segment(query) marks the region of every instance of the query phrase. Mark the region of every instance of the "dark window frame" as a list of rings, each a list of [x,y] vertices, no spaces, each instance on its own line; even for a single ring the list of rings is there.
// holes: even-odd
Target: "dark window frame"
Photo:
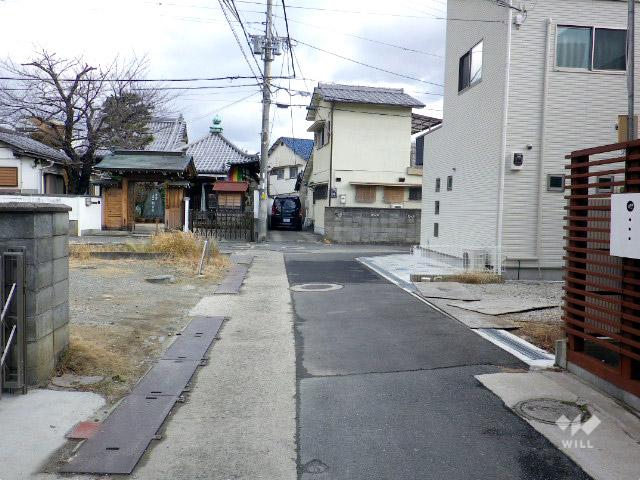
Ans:
[[[481,39],[459,58],[458,81],[458,93],[460,94],[468,90],[482,81],[484,61],[484,39]],[[473,80],[472,76],[473,72],[472,71],[474,63],[474,50],[478,49],[480,46],[480,61],[479,76]],[[475,55],[479,54],[476,50]]]
[[[452,191],[453,189],[453,176],[451,175],[447,177],[447,191]]]
[[[422,199],[422,187],[420,186],[416,186],[412,187],[409,187],[408,197],[409,201],[421,201]]]
[[[601,26],[589,25],[557,24],[556,27],[554,63],[556,69],[560,70],[607,73],[623,73],[627,71],[627,60],[625,54],[624,61],[625,65],[623,69],[595,67],[595,60],[597,47],[598,35],[598,31],[613,31],[624,32],[626,38],[627,28],[616,28]],[[576,67],[559,65],[559,51],[560,45],[558,41],[561,29],[577,29],[590,30],[590,42],[588,60],[588,67]]]
[[[565,175],[561,174],[548,174],[547,177],[547,191],[550,192],[564,192],[565,188],[564,189],[565,179]],[[562,187],[553,186],[551,182],[552,178],[561,178],[562,183]]]
[[[437,222],[436,221],[433,225],[433,237],[435,238],[439,238],[439,223]]]
[[[440,213],[440,201],[435,201],[434,204],[434,215],[439,215]]]
[[[441,179],[438,177],[435,182],[435,192],[438,193],[441,191]]]

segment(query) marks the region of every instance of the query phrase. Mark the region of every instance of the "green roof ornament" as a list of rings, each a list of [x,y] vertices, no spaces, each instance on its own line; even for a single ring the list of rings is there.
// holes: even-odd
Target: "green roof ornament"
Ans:
[[[217,115],[213,118],[212,125],[210,128],[210,132],[213,133],[222,133],[223,131],[222,123],[222,119],[223,118],[218,115]]]

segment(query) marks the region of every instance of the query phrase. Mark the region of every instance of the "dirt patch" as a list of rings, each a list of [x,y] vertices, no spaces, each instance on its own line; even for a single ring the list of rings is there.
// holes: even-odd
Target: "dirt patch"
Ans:
[[[541,323],[526,321],[528,322],[516,322],[520,328],[511,332],[516,335],[551,353],[555,352],[555,344],[556,340],[562,339],[566,336],[561,323]]]
[[[67,373],[105,377],[104,381],[94,385],[79,386],[80,390],[92,391],[104,395],[111,403],[126,394],[172,341],[174,334],[182,329],[189,320],[188,313],[204,296],[211,295],[229,263],[225,257],[215,254],[210,257],[204,276],[197,276],[191,259],[171,256],[158,260],[105,260],[75,255],[70,263],[70,346],[59,365],[59,374]],[[145,281],[146,278],[166,274],[173,275],[177,281],[172,284],[153,284]]]

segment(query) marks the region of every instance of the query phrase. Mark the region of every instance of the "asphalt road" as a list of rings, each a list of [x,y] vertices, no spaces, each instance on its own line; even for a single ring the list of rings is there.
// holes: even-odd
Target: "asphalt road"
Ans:
[[[322,292],[292,292],[296,317],[295,323],[298,391],[298,474],[302,480],[397,480],[412,479],[456,480],[485,479],[524,480],[589,479],[585,473],[530,426],[506,408],[502,402],[475,379],[474,375],[498,372],[506,368],[524,368],[519,361],[457,322],[442,315],[358,263],[354,252],[317,254],[292,252],[284,256],[290,285],[310,283],[339,284],[341,289]]]

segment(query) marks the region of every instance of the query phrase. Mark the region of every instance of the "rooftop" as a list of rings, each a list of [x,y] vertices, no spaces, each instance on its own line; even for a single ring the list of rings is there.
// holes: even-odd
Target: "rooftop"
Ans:
[[[154,117],[147,125],[151,134],[153,135],[153,139],[145,148],[145,150],[154,151],[179,151],[185,147],[188,141],[187,136],[187,129],[186,122],[181,114],[176,116],[162,116]]]
[[[201,139],[189,144],[186,150],[187,155],[193,156],[197,173],[212,174],[227,174],[231,165],[254,163],[259,161],[258,155],[246,153],[236,146],[221,133],[217,132],[211,132]]]
[[[278,145],[285,145],[289,147],[294,153],[306,161],[308,161],[312,154],[314,145],[314,141],[309,139],[303,139],[288,137],[280,137],[271,147],[269,151],[269,155]]]
[[[96,167],[96,169],[106,171],[120,171],[139,172],[143,171],[152,172],[164,172],[181,173],[189,170],[189,166],[193,164],[193,157],[182,152],[140,151],[117,151],[112,154],[105,157]]]
[[[58,150],[24,135],[19,133],[0,130],[0,141],[10,146],[17,153],[31,156],[36,158],[48,160],[61,163],[67,163],[71,161],[62,151]]]
[[[377,105],[398,106],[412,108],[422,108],[426,105],[406,93],[402,89],[363,86],[323,83],[319,83],[314,90],[311,105],[318,104],[319,97],[328,102],[369,104]],[[310,120],[309,115],[307,120]]]

